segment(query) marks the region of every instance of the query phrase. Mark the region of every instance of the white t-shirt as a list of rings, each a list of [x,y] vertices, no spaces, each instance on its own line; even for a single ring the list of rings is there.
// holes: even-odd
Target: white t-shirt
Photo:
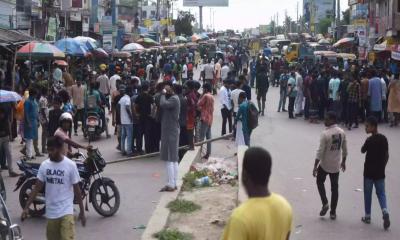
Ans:
[[[239,104],[238,102],[240,93],[244,91],[240,89],[236,89],[231,92],[231,98],[233,102],[233,110],[236,114],[238,112]]]
[[[118,74],[114,74],[110,79],[110,89],[111,93],[115,92],[117,90],[116,83],[117,80],[121,80],[121,78]]]
[[[230,67],[226,65],[222,67],[221,72],[221,78],[222,80],[226,80],[228,78],[228,74],[230,70],[229,68]]]
[[[129,117],[129,113],[128,113],[126,108],[127,106],[130,107],[131,105],[131,100],[129,96],[125,94],[120,100],[119,102],[120,108],[121,120],[121,124],[132,124],[131,118]]]
[[[187,79],[188,77],[188,73],[187,75],[188,71],[188,68],[186,64],[184,64],[182,70],[182,77],[183,79]]]
[[[45,160],[40,166],[37,177],[41,182],[45,183],[46,217],[49,219],[56,219],[64,216],[73,214],[73,204],[74,196],[73,185],[80,182],[80,178],[78,170],[76,165],[73,161],[66,157],[62,161],[58,162],[54,162],[49,159]]]
[[[150,71],[154,66],[152,64],[148,64],[146,67],[146,77],[147,81],[150,81],[151,80]]]

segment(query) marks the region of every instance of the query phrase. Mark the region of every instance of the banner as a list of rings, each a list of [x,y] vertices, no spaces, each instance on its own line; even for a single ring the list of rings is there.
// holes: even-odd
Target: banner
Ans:
[[[107,52],[112,52],[113,48],[113,39],[112,34],[104,34],[103,37],[103,49]]]
[[[50,17],[48,21],[48,23],[47,40],[51,41],[55,41],[56,39],[56,30],[57,22],[56,18],[52,17]]]

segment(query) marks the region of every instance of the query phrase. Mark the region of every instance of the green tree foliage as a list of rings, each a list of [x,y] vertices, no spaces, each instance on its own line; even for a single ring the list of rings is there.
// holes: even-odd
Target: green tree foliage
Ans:
[[[343,19],[341,21],[341,25],[349,25],[350,23],[350,8],[346,9],[346,10],[342,12],[343,16]]]
[[[196,19],[195,19],[194,15],[187,11],[180,11],[174,25],[175,25],[175,32],[177,36],[181,35],[192,36],[193,34],[193,28],[192,23],[195,22]]]
[[[331,25],[332,20],[328,18],[327,18],[320,20],[320,21],[318,25],[318,32],[322,34],[326,34],[328,31],[328,29]]]

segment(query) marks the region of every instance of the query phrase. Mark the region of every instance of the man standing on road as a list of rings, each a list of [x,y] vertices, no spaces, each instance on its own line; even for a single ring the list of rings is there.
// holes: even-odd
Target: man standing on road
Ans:
[[[71,95],[73,102],[74,107],[76,111],[74,118],[74,130],[75,136],[77,136],[78,122],[79,121],[83,122],[82,123],[82,130],[83,132],[83,127],[85,123],[84,116],[84,99],[85,89],[80,80],[77,80],[75,85],[72,86],[71,91]]]
[[[278,112],[280,112],[282,110],[284,112],[286,112],[285,105],[286,107],[286,102],[288,86],[287,87],[288,81],[288,80],[290,76],[287,69],[282,69],[281,72],[283,72],[280,77],[279,79],[280,91],[280,96],[278,108]]]
[[[251,147],[244,153],[243,164],[242,181],[249,198],[249,199],[234,210],[224,231],[223,240],[278,240],[288,240],[290,236],[290,232],[292,227],[292,210],[290,204],[282,196],[270,192],[268,186],[271,173],[271,168],[272,162],[270,154],[265,149],[257,147]]]
[[[303,107],[304,94],[303,91],[303,71],[304,70],[300,69],[294,74],[296,74],[296,78],[295,76],[296,81],[297,95],[295,101],[295,116],[297,117],[302,115]]]
[[[110,92],[111,88],[109,79],[107,75],[106,76],[106,71],[105,69],[103,70],[102,68],[101,73],[101,74],[96,80],[99,84],[99,88],[98,90],[107,98],[110,94]],[[109,102],[107,102],[105,103],[109,110],[110,110],[110,106]]]
[[[204,74],[203,83],[207,83],[211,84],[211,85],[213,89],[213,93],[215,93],[213,84],[214,78],[214,67],[212,63],[211,62],[211,58],[208,63],[204,67]]]
[[[178,152],[179,143],[180,127],[179,122],[180,108],[180,104],[179,97],[175,93],[170,83],[167,83],[164,90],[165,94],[162,95],[160,99],[160,107],[162,111],[161,120],[161,145],[160,156],[161,160],[166,161],[166,164],[168,180],[168,184],[159,191],[163,192],[165,191],[170,192],[177,190],[178,168],[179,155]]]
[[[199,141],[203,141],[205,137],[207,140],[211,139],[211,128],[213,120],[214,106],[214,99],[212,95],[211,94],[212,88],[210,84],[206,83],[204,84],[203,85],[203,95],[200,99],[197,106],[198,106],[201,116],[200,137]],[[211,153],[211,142],[207,142],[207,152],[205,156],[203,157],[207,160]]]
[[[121,151],[123,155],[127,155],[128,157],[133,156],[132,149],[132,145],[133,125],[133,121],[131,105],[131,99],[127,92],[128,92],[125,86],[121,85],[119,90],[121,95],[123,96],[119,101],[118,103],[120,108],[121,130]],[[124,141],[126,140],[127,142]]]
[[[269,87],[269,83],[268,78],[267,69],[263,68],[262,70],[258,72],[256,79],[256,86],[257,100],[259,112],[262,116],[264,116],[265,110],[266,97]]]
[[[389,157],[388,142],[386,137],[378,132],[378,122],[376,118],[372,116],[369,116],[366,122],[366,133],[371,135],[365,142],[361,149],[361,153],[366,153],[364,168],[364,193],[365,215],[361,220],[366,224],[370,224],[371,220],[371,213],[372,195],[373,185],[376,189],[376,192],[383,216],[383,226],[386,231],[390,225],[389,213],[387,207],[385,188],[385,170]]]
[[[336,209],[338,201],[338,188],[339,174],[340,170],[345,171],[346,169],[347,147],[346,135],[342,129],[337,124],[337,116],[335,112],[329,111],[325,118],[325,125],[327,128],[322,132],[313,171],[313,176],[317,178],[317,184],[323,207],[320,212],[320,216],[325,216],[329,208],[331,209],[330,214],[330,218],[335,221],[336,217]],[[324,185],[327,175],[329,175],[331,183],[331,190],[332,194],[331,199],[331,205],[330,207],[326,196],[325,185]]]
[[[229,80],[224,81],[224,86],[221,87],[219,94],[219,98],[221,106],[222,122],[222,136],[226,134],[226,125],[228,121],[229,130],[229,133],[233,132],[232,131],[232,110],[231,93],[229,85]]]
[[[295,78],[295,74],[296,73],[292,72],[288,80],[287,87],[288,85],[288,95],[289,99],[288,110],[289,118],[291,119],[295,119],[294,112],[294,107],[297,94],[296,82]]]
[[[74,197],[78,202],[80,210],[79,219],[84,227],[86,223],[86,218],[79,184],[80,178],[76,163],[63,155],[63,142],[60,138],[54,137],[50,137],[47,142],[49,158],[42,163],[38,171],[38,176],[33,192],[31,193],[21,216],[22,221],[28,217],[29,212],[29,208],[38,193],[44,188],[46,193],[45,197],[46,207],[47,228],[46,235],[48,240],[72,240],[75,238],[74,219],[73,213]]]

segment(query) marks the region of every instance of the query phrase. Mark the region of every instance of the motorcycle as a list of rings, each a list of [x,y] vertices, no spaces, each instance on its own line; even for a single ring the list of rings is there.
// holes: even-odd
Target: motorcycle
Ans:
[[[23,240],[23,238],[21,232],[20,226],[16,224],[12,224],[12,222],[7,209],[5,201],[6,199],[6,192],[3,179],[0,173],[0,240]]]
[[[82,200],[86,200],[86,210],[88,210],[88,201],[92,204],[97,213],[105,217],[109,217],[113,215],[118,211],[120,204],[120,196],[119,191],[112,179],[105,177],[101,175],[106,165],[105,161],[98,149],[90,149],[87,156],[80,152],[76,153],[75,155],[77,167],[82,181],[79,183],[82,194]],[[37,176],[40,164],[36,163],[29,163],[21,159],[17,164],[23,173],[16,184],[14,192],[20,189],[19,196],[19,200],[21,208],[25,208],[29,196],[33,190],[37,180]],[[29,214],[35,217],[39,217],[45,214],[45,192],[43,188],[43,191],[37,195],[29,209]],[[74,198],[74,204],[78,203]]]
[[[104,124],[101,117],[97,112],[93,111],[88,111],[87,114],[84,130],[84,133],[87,138],[88,136],[89,142],[93,142],[97,137],[101,135],[104,130],[103,125]]]

